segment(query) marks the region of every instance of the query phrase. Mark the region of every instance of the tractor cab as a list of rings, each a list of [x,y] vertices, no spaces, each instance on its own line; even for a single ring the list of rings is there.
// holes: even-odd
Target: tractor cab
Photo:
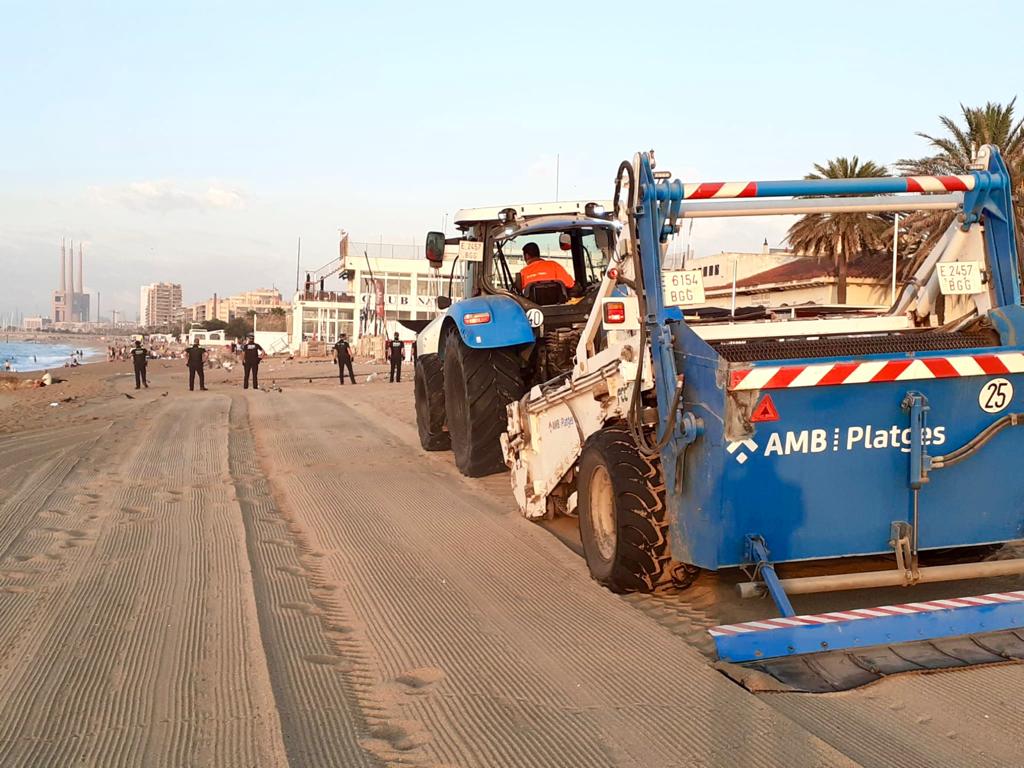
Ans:
[[[540,218],[515,228],[507,226],[495,231],[491,240],[491,258],[485,264],[482,283],[489,292],[509,294],[527,310],[538,309],[543,317],[544,328],[568,327],[575,323],[585,323],[597,290],[608,264],[615,231],[612,221],[588,216],[569,218],[557,216]]]

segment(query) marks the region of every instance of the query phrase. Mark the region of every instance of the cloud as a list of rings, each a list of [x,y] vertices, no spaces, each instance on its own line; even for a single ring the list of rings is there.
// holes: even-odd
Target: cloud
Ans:
[[[102,204],[123,206],[135,210],[161,212],[188,211],[242,210],[247,206],[248,196],[243,190],[210,182],[203,191],[198,185],[184,186],[170,180],[153,180],[136,182],[110,187],[91,187],[88,192]]]

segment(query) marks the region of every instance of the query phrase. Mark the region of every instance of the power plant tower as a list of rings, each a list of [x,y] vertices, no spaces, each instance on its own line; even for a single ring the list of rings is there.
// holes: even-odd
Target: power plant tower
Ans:
[[[90,296],[84,292],[83,245],[79,244],[77,263],[77,280],[75,273],[75,253],[73,241],[67,242],[62,237],[58,289],[52,293],[52,318],[54,323],[86,323],[91,321]]]
[[[75,285],[75,294],[84,294],[83,283],[83,254],[82,245],[80,242],[79,246],[77,266],[77,281]]]
[[[66,303],[68,308],[68,321],[73,321],[72,312],[73,314],[74,275],[73,271],[74,251],[74,247],[73,240],[70,240],[70,244],[67,262],[67,289],[68,299]]]
[[[59,291],[61,294],[65,293],[67,289],[65,276],[66,272],[66,256],[65,241],[62,237],[61,249],[60,272],[59,287]]]

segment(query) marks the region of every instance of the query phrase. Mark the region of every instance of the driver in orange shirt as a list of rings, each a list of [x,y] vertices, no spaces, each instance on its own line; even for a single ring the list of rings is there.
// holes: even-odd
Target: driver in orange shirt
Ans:
[[[530,284],[538,282],[555,281],[563,283],[567,291],[571,291],[575,286],[575,280],[558,262],[541,258],[538,245],[533,242],[528,242],[523,246],[522,253],[526,263],[519,273],[515,276],[515,288],[521,294]]]

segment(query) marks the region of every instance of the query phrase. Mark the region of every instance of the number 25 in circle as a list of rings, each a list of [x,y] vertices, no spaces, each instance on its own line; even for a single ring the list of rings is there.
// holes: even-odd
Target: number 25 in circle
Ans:
[[[1013,398],[1013,384],[1005,378],[997,378],[989,381],[983,385],[979,394],[979,405],[984,412],[991,413],[997,413],[1007,408]]]

